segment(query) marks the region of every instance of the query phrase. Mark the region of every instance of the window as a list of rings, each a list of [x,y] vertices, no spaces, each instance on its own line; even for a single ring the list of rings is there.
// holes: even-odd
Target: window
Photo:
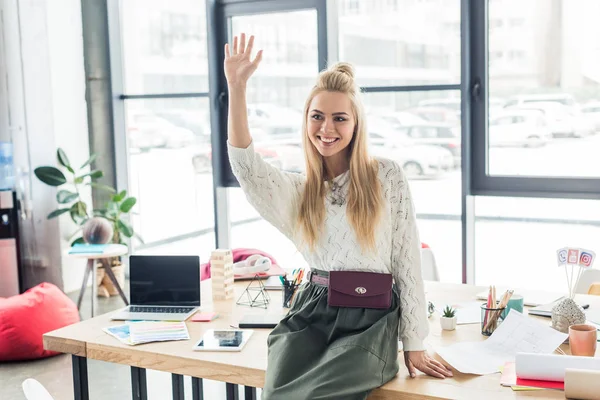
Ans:
[[[505,100],[503,105],[490,105],[489,111],[490,119],[486,144],[488,157],[487,177],[512,177],[565,178],[600,178],[600,164],[592,161],[600,150],[600,141],[596,140],[598,125],[596,119],[588,117],[582,112],[584,105],[600,98],[600,79],[590,71],[597,70],[599,52],[595,38],[600,37],[600,30],[595,17],[600,11],[600,2],[517,2],[505,0],[490,2],[489,15],[489,96]],[[491,63],[501,51],[506,53],[502,65]],[[585,190],[593,190],[594,185],[583,180],[576,184]],[[503,26],[502,32],[494,30],[508,14],[510,23]],[[552,191],[573,191],[560,183],[553,186]],[[542,180],[536,185],[546,185]],[[546,186],[543,190],[547,192],[550,188]]]
[[[214,224],[210,135],[210,125],[207,99],[145,99],[143,100],[126,100],[126,129],[129,158],[129,192],[138,199],[137,208],[139,213],[132,217],[135,229],[147,243],[159,242],[174,237],[204,230],[212,231]]]
[[[121,0],[124,80],[125,84],[125,93],[132,94],[163,93],[204,92],[208,91],[207,31],[204,1],[188,0],[171,1],[167,0]]]
[[[475,284],[480,285],[495,285],[551,292],[566,292],[565,270],[556,266],[556,250],[572,243],[576,246],[593,249],[597,247],[597,239],[600,234],[600,202],[593,200],[575,200],[501,197],[476,197],[475,202]]]
[[[439,2],[416,2],[412,0],[382,1],[362,9],[360,18],[345,11],[359,4],[350,0],[339,0],[339,7],[339,59],[353,63],[356,67],[360,86],[375,86],[443,84],[460,83],[460,30],[455,27],[460,25],[460,2],[455,0]]]

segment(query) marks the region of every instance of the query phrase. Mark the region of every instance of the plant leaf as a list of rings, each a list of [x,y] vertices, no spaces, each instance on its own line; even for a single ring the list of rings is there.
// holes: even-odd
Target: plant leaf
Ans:
[[[51,219],[63,214],[70,211],[70,208],[66,208],[62,209],[58,209],[53,211],[49,214],[48,213],[47,219]]]
[[[79,197],[79,194],[77,193],[72,192],[68,190],[61,190],[57,193],[56,198],[58,203],[62,204],[66,204],[71,202]]]
[[[112,193],[114,193],[117,191],[111,187],[107,185],[102,184],[95,182],[90,182],[86,184],[89,185],[94,188]]]
[[[128,213],[133,207],[136,203],[136,201],[137,201],[135,197],[130,197],[126,199],[125,199],[121,205],[120,206],[120,211],[124,213]]]
[[[95,161],[97,157],[97,154],[93,153],[90,157],[80,168],[81,169],[82,169],[89,165]]]
[[[71,246],[74,246],[76,244],[84,244],[85,242],[83,238],[84,237],[79,237],[76,239],[72,242],[71,241]]]
[[[94,216],[106,217],[107,211],[103,209],[98,209],[93,211]]]
[[[126,236],[126,237],[130,238],[132,237],[134,233],[133,228],[121,220],[118,220],[117,223],[118,230]]]
[[[100,170],[93,170],[89,172],[78,177],[76,178],[80,178],[82,179],[88,176],[89,176],[93,179],[97,179],[102,177],[103,176],[103,172]]]
[[[83,179],[85,178],[82,177],[77,177],[74,179],[74,183],[76,184],[80,184],[83,183]]]
[[[83,224],[87,219],[87,206],[84,202],[80,201],[78,201],[71,206],[70,213],[71,217],[74,222],[79,225]]]
[[[117,203],[122,201],[126,196],[127,192],[128,191],[124,190],[113,196],[112,200]]]
[[[51,186],[59,186],[67,182],[65,175],[57,168],[48,166],[43,166],[35,169],[34,172],[37,178],[42,181],[42,182]]]
[[[74,173],[74,171],[70,164],[69,160],[66,154],[62,148],[58,148],[57,151],[57,159],[60,165],[61,165],[66,168],[72,173]]]

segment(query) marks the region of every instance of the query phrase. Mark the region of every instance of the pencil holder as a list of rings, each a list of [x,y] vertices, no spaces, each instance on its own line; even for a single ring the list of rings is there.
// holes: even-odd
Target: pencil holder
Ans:
[[[487,307],[487,303],[483,303],[481,306],[481,334],[487,336],[491,336],[503,320],[503,313],[506,307]]]
[[[285,282],[287,283],[283,285],[283,307],[286,308],[290,308],[296,291],[299,285],[295,285]]]

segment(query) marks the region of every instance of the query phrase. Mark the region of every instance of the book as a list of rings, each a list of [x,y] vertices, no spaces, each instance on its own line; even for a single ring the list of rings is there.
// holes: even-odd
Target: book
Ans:
[[[135,322],[103,328],[103,331],[114,337],[123,343],[131,345],[161,341],[184,340],[189,340],[190,338],[185,322],[142,321]]]
[[[72,246],[69,250],[69,254],[84,254],[88,253],[97,254],[103,254],[106,250],[109,244],[93,244],[79,243]]]

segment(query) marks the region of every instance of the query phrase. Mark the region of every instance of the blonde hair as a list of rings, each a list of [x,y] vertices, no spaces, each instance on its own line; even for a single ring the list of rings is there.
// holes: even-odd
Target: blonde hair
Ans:
[[[311,91],[306,101],[303,114],[302,137],[305,155],[307,181],[300,201],[297,219],[300,233],[310,249],[314,249],[322,229],[325,217],[325,199],[326,193],[325,180],[329,178],[326,174],[323,157],[313,145],[309,138],[307,123],[309,108],[314,97],[322,91],[345,93],[350,99],[355,120],[355,128],[353,138],[349,144],[350,172],[350,183],[348,191],[346,214],[355,232],[358,242],[363,250],[375,250],[375,231],[381,214],[382,196],[378,178],[378,163],[369,156],[367,148],[367,135],[365,115],[359,96],[359,91],[355,83],[353,67],[349,64],[340,62],[333,65],[319,74],[316,84]]]

